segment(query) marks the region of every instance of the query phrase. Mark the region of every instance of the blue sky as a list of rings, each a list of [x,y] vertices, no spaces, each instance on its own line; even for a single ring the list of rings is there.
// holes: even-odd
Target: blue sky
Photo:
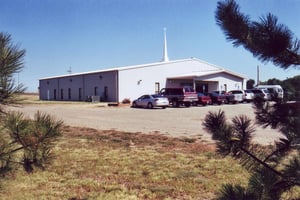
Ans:
[[[18,75],[19,81],[25,84],[30,92],[38,92],[38,79],[46,77],[67,74],[69,67],[75,73],[108,68],[156,62],[162,60],[163,44],[163,28],[167,27],[168,53],[170,60],[174,60],[194,57],[244,75],[249,78],[256,80],[256,66],[260,65],[260,79],[264,81],[270,78],[284,79],[298,75],[300,71],[295,69],[282,70],[271,63],[261,63],[242,47],[234,48],[231,43],[226,41],[224,34],[216,24],[214,16],[217,4],[217,0],[0,0],[1,5],[0,20],[0,31],[11,34],[13,42],[26,50],[25,67]],[[300,0],[237,0],[242,12],[249,15],[253,21],[270,12],[277,16],[280,23],[287,25],[296,37],[300,38]]]

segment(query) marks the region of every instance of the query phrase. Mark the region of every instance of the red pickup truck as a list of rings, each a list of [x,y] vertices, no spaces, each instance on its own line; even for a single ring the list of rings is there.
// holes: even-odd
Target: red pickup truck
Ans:
[[[170,103],[174,107],[178,107],[182,105],[188,107],[189,107],[192,105],[196,105],[198,101],[198,96],[194,89],[190,87],[184,87],[180,88],[163,88],[160,92],[161,95],[168,98],[168,99]]]

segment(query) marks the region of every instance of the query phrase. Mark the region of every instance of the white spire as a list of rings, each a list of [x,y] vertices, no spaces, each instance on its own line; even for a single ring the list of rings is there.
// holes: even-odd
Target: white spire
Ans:
[[[167,47],[167,43],[166,32],[166,28],[164,28],[164,42],[163,57],[162,62],[168,62],[169,61]]]

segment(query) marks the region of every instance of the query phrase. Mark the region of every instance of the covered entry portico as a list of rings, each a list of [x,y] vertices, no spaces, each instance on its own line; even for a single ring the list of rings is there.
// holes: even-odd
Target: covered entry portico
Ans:
[[[245,78],[239,75],[233,74],[226,71],[221,71],[217,72],[216,71],[212,72],[206,72],[189,74],[176,76],[172,77],[168,77],[166,83],[166,87],[181,87],[188,86],[192,87],[198,92],[209,92],[218,90],[222,91],[237,90],[241,90],[246,89],[243,87],[247,84],[244,83],[245,79]]]

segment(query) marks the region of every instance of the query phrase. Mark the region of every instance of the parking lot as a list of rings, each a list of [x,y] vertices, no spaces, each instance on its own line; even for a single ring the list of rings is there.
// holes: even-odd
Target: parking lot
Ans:
[[[58,104],[30,104],[19,106],[12,106],[5,108],[8,110],[15,110],[23,112],[26,116],[33,117],[38,110],[50,114],[59,120],[63,120],[66,125],[81,127],[88,127],[103,130],[116,130],[130,132],[153,133],[158,133],[176,137],[184,136],[200,138],[204,141],[211,142],[211,138],[209,134],[203,130],[202,123],[206,114],[210,111],[224,110],[228,120],[237,115],[243,114],[253,119],[255,118],[252,105],[247,103],[231,105],[233,104],[223,105],[203,106],[184,108],[186,107],[178,108],[154,109],[131,108],[130,106],[115,106],[110,107],[103,104],[82,104],[78,103],[64,104],[56,103]],[[279,131],[257,127],[256,130],[254,140],[262,144],[269,144],[271,143],[280,136]]]

